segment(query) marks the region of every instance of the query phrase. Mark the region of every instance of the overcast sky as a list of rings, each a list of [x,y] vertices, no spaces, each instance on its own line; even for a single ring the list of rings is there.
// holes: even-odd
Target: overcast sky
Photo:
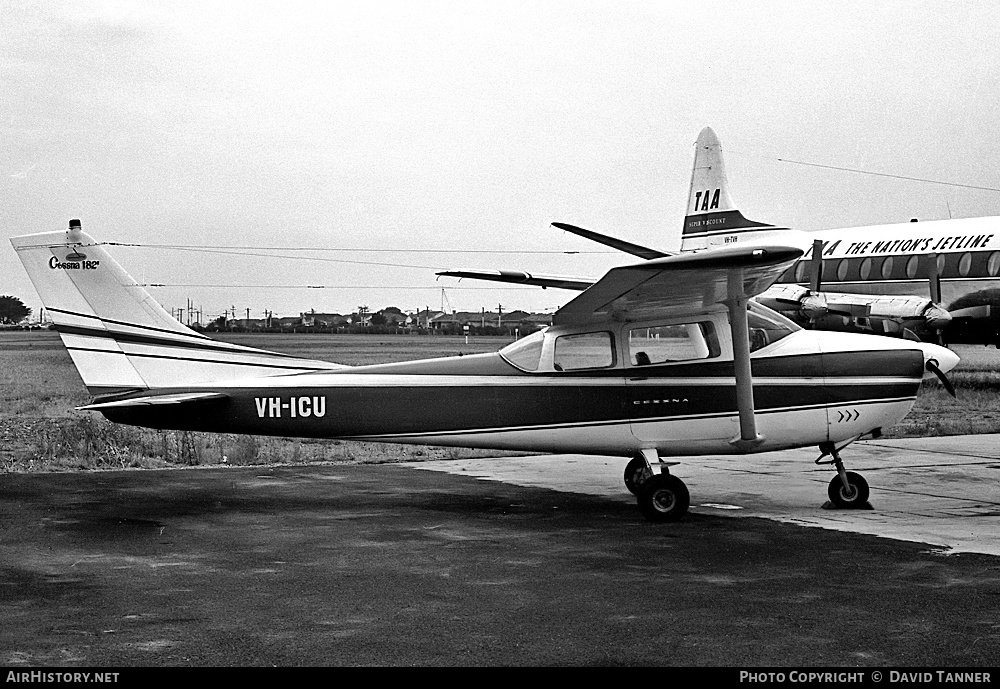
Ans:
[[[233,306],[244,314],[352,311],[358,306],[439,307],[443,284],[455,309],[554,309],[573,294],[434,279],[435,269],[502,268],[595,277],[628,259],[549,226],[552,221],[567,222],[662,249],[676,249],[698,132],[711,125],[723,143],[733,199],[748,218],[808,230],[922,219],[1000,215],[1000,192],[861,175],[779,162],[779,158],[985,187],[1000,187],[1000,5],[992,1],[860,2],[486,2],[118,1],[5,0],[0,6],[2,166],[0,294],[15,294],[36,310],[40,304],[6,237],[63,228],[74,217],[99,241],[180,246],[244,247],[210,252],[162,248],[112,248],[119,261],[141,282],[171,284],[151,291],[166,308],[182,307],[188,298],[212,317]]]

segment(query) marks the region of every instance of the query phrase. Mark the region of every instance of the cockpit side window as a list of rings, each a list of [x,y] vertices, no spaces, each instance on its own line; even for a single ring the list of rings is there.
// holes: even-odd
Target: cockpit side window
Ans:
[[[553,366],[558,371],[565,371],[594,368],[609,368],[615,365],[614,345],[611,332],[595,332],[561,336],[556,339],[555,344]]]
[[[778,313],[751,300],[748,304],[748,321],[750,345],[750,352],[754,352],[773,343],[802,328]]]
[[[637,366],[704,359],[721,356],[721,348],[712,321],[633,328],[629,332],[630,365]]]

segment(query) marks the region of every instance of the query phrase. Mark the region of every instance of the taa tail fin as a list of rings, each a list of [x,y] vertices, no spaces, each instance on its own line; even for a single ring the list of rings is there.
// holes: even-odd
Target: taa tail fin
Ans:
[[[190,329],[172,317],[115,261],[102,245],[81,230],[80,220],[71,220],[68,230],[15,237],[10,240],[90,393],[97,395],[291,373],[340,368],[337,364],[308,360],[216,341]]]
[[[683,227],[681,250],[687,251],[703,249],[745,241],[751,237],[757,239],[784,229],[746,219],[736,207],[729,194],[727,178],[719,139],[711,128],[705,127],[698,136],[688,204]]]

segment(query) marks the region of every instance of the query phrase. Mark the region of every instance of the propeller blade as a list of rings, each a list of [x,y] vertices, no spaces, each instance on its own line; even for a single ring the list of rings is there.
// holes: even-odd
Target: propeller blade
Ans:
[[[957,395],[954,387],[940,368],[936,359],[929,359],[926,363],[926,369],[935,374],[950,395],[957,398]]]
[[[814,292],[819,292],[821,288],[822,276],[823,244],[822,240],[814,240],[811,259],[810,260],[810,289]]]
[[[938,267],[938,255],[934,253],[928,255],[928,276],[931,300],[936,304],[941,304],[941,288],[940,273]]]
[[[990,305],[979,305],[955,310],[950,312],[952,319],[988,319],[991,315],[991,309]]]

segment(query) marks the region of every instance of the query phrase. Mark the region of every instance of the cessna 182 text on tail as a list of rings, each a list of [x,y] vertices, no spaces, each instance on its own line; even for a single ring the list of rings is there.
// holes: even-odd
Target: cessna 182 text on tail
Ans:
[[[615,268],[560,309],[551,327],[489,354],[349,368],[215,341],[185,327],[163,310],[75,220],[68,230],[16,237],[11,240],[94,401],[81,409],[100,411],[111,421],[162,429],[348,439],[552,452],[579,452],[630,457],[624,476],[645,517],[655,521],[678,520],[689,507],[689,492],[661,457],[748,453],[816,445],[837,469],[827,494],[840,507],[866,503],[869,489],[862,476],[846,471],[838,451],[858,438],[900,421],[911,409],[922,379],[951,369],[959,357],[934,344],[845,333],[808,331],[750,299],[765,290],[803,254],[801,248],[779,244],[738,245]]]
[[[811,328],[917,338],[940,343],[1000,344],[1000,217],[992,217],[897,224],[801,233],[746,219],[731,201],[720,142],[711,128],[705,128],[698,137],[686,216],[679,236],[681,253],[749,242],[768,241],[802,246],[805,255],[782,274],[774,285],[755,299],[802,325]],[[581,290],[594,283],[593,279],[536,275],[512,271],[447,271],[445,275]],[[552,223],[562,229],[648,260],[672,254],[563,223]]]

